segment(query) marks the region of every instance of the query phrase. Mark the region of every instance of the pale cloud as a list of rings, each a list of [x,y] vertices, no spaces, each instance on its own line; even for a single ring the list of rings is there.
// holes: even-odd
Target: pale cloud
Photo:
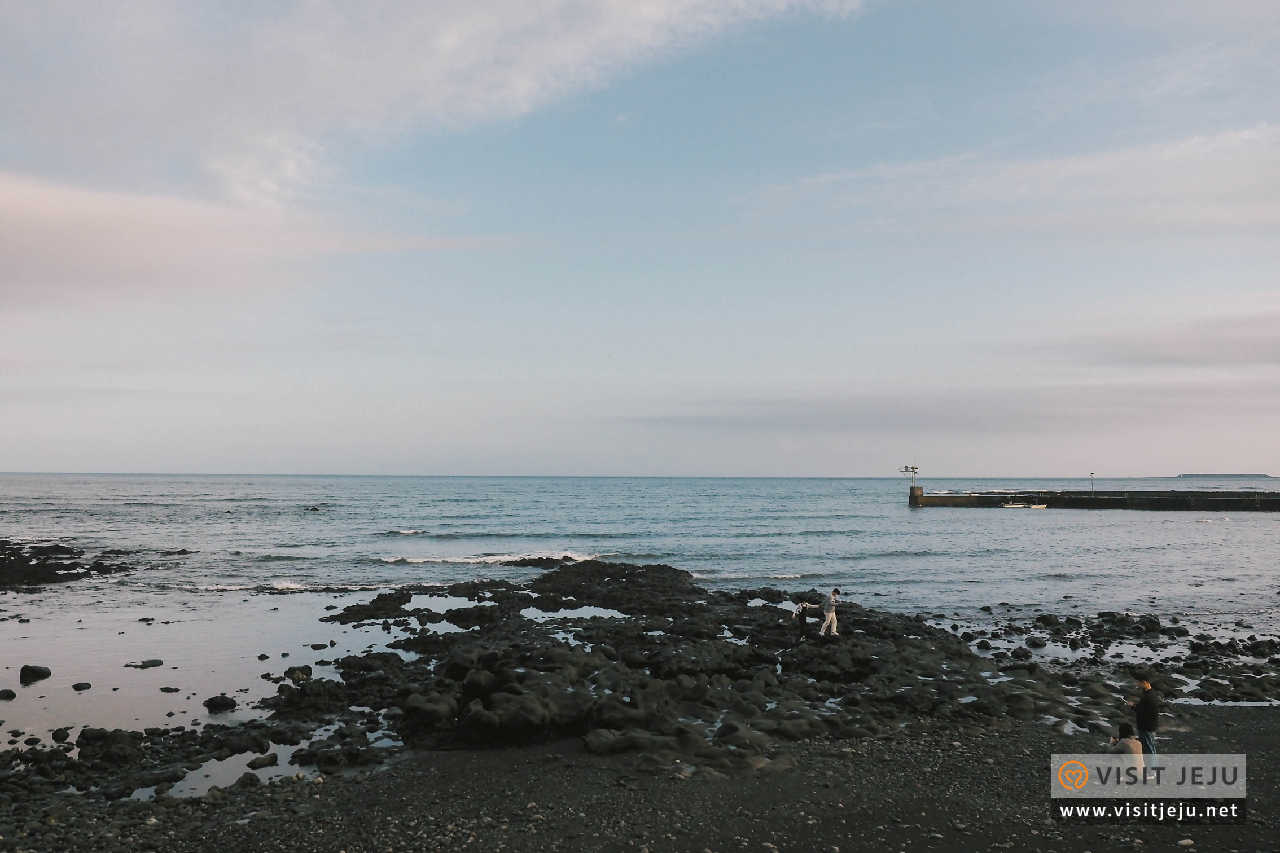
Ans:
[[[210,204],[163,195],[139,195],[88,190],[0,173],[0,306],[89,292],[164,288],[178,290],[251,287],[266,284],[295,283],[273,262],[286,258],[294,260],[335,252],[428,251],[485,245],[479,240],[444,240],[402,235],[363,234],[329,226],[322,220],[297,214],[240,206]]]
[[[1130,425],[1161,420],[1184,427],[1247,418],[1280,417],[1280,378],[1253,377],[1230,380],[1187,377],[1159,380],[1092,381],[1057,385],[1035,385],[985,389],[915,391],[896,394],[864,394],[706,399],[681,405],[671,414],[625,418],[634,422],[694,431],[768,432],[782,434],[839,433],[853,435],[947,435],[968,434],[1003,435],[1038,431],[1061,437],[1098,432],[1103,425]]]
[[[861,0],[504,0],[415,3],[380,0],[356,4],[325,0],[214,4],[184,0],[139,0],[122,4],[49,1],[0,5],[0,112],[12,147],[35,159],[57,157],[107,173],[123,167],[144,174],[152,162],[192,157],[239,199],[268,200],[312,179],[328,138],[335,134],[381,135],[428,124],[451,125],[518,116],[567,93],[602,85],[622,70],[694,44],[734,26],[802,10],[844,15],[859,8]]]
[[[1271,0],[1217,0],[1209,4],[1201,0],[1130,0],[1121,4],[1108,0],[1051,0],[1050,6],[1062,17],[1071,21],[1095,23],[1101,21],[1121,24],[1135,29],[1165,31],[1189,31],[1208,37],[1227,35],[1253,35],[1280,31],[1280,6]]]
[[[1059,235],[1132,236],[1238,233],[1271,233],[1280,228],[1280,126],[1264,124],[1216,134],[1195,136],[1171,142],[1073,156],[991,163],[976,156],[900,164],[816,175],[788,185],[770,188],[747,200],[752,209],[769,212],[810,206],[843,217],[843,224],[869,232],[1038,233]]]
[[[1280,312],[1273,309],[1245,315],[1207,317],[1160,329],[1132,331],[1089,339],[1075,348],[1095,355],[1112,363],[1177,367],[1212,366],[1246,367],[1253,366],[1280,367]]]

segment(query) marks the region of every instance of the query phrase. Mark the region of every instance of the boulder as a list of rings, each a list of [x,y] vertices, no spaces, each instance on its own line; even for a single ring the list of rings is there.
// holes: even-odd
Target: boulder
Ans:
[[[406,714],[411,716],[414,722],[425,723],[432,726],[439,726],[453,719],[457,712],[458,707],[455,699],[451,695],[432,692],[424,695],[415,692],[402,701],[401,707]]]
[[[1011,717],[1028,720],[1033,716],[1035,709],[1035,700],[1028,694],[1020,692],[1010,693],[1006,698],[1006,713]]]
[[[81,692],[89,690],[92,686],[91,683],[85,682],[79,682],[72,685],[72,689],[77,692]]]
[[[16,692],[10,689],[2,689],[0,692],[0,701],[10,701],[16,698]]]
[[[211,713],[221,713],[233,710],[237,707],[237,701],[233,698],[223,695],[207,698],[202,704]]]
[[[312,677],[313,671],[311,665],[292,665],[284,670],[284,677],[295,682],[303,681]]]
[[[499,685],[498,678],[486,669],[473,669],[468,671],[464,679],[464,690],[467,695],[480,698],[486,698],[496,690]]]
[[[50,668],[36,665],[22,665],[20,672],[20,682],[24,685],[31,684],[49,678],[51,674]]]

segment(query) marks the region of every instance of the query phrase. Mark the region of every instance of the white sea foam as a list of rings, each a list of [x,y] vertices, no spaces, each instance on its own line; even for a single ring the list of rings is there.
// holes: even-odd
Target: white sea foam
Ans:
[[[407,556],[384,556],[376,558],[380,562],[391,564],[422,564],[457,565],[495,565],[522,560],[568,557],[577,562],[602,558],[609,555],[584,553],[565,550],[550,551],[456,556],[435,555],[411,557]]]

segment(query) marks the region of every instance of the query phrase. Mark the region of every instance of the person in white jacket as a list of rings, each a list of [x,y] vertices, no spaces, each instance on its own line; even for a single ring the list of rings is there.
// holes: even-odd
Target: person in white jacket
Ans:
[[[824,622],[819,632],[820,636],[825,635],[829,627],[831,636],[838,636],[838,627],[836,613],[836,606],[839,602],[840,589],[836,588],[829,595],[824,603],[823,608],[825,616]]]

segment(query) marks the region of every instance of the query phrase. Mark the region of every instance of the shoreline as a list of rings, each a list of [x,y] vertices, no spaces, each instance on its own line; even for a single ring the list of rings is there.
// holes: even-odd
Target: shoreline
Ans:
[[[249,710],[256,719],[149,728],[65,728],[27,750],[0,751],[0,837],[49,824],[49,807],[87,815],[139,808],[140,798],[190,805],[192,816],[209,803],[251,801],[264,778],[276,795],[318,776],[394,774],[406,765],[463,753],[494,756],[551,742],[593,757],[584,764],[742,786],[757,778],[804,778],[812,749],[898,749],[917,741],[984,744],[1016,735],[1037,744],[1094,742],[1126,716],[1123,679],[1131,663],[1106,657],[1108,649],[1125,644],[1162,653],[1153,681],[1171,697],[1278,697],[1273,665],[1253,653],[1277,651],[1271,639],[1254,639],[1255,645],[1191,636],[1186,628],[1116,613],[1083,620],[1035,612],[1027,622],[1009,605],[997,629],[970,636],[935,614],[911,616],[844,604],[839,638],[799,637],[790,613],[793,600],[816,600],[816,593],[789,593],[765,587],[733,592],[700,588],[689,573],[670,567],[546,559],[530,582],[486,581],[410,586],[309,613],[312,640],[318,626],[381,642],[339,656],[337,641],[302,643],[322,659],[272,657],[260,686],[276,690]],[[1180,728],[1224,716],[1218,706],[1166,705],[1169,722]],[[1070,660],[1049,655],[1074,644],[1092,652]],[[1280,710],[1252,709],[1272,721]],[[206,720],[227,720],[210,706]],[[162,636],[144,621],[143,636]],[[217,697],[186,696],[193,704]]]

